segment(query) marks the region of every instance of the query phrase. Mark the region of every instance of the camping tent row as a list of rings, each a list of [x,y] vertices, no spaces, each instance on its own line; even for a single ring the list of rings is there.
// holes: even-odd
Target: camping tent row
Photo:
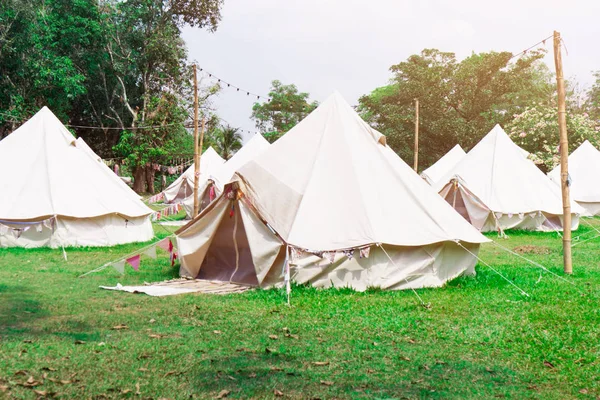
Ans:
[[[320,287],[352,287],[358,290],[374,287],[397,289],[438,286],[459,275],[473,273],[480,244],[489,241],[469,224],[386,145],[386,138],[363,121],[338,93],[334,94],[284,136],[238,169],[233,182],[225,185],[223,193],[187,225],[176,232],[181,265],[180,274],[187,277],[220,280],[262,286],[280,285],[286,278]]]
[[[528,153],[513,142],[500,126],[496,125],[485,137],[453,166],[448,169],[442,178],[432,184],[434,189],[468,221],[480,231],[501,231],[508,229],[562,230],[562,198],[559,186],[555,185],[532,161],[527,158]],[[579,215],[583,213],[583,209],[572,202],[572,228],[577,229],[579,221]]]
[[[107,246],[124,243],[147,241],[154,237],[150,216],[152,212],[135,193],[108,169],[81,139],[77,140],[48,108],[44,107],[34,116],[0,142],[0,169],[5,172],[0,175],[0,247],[81,246]]]
[[[592,216],[600,214],[600,152],[590,142],[586,140],[569,156],[568,162],[571,198],[583,208],[583,216]],[[556,166],[548,175],[550,179],[558,185],[561,184],[560,166]]]

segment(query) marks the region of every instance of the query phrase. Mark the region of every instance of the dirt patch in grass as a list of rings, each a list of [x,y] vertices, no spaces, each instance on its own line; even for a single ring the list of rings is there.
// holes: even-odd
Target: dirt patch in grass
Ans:
[[[523,254],[550,254],[552,250],[548,247],[543,246],[527,245],[521,245],[523,246],[518,246],[513,249],[516,253]]]

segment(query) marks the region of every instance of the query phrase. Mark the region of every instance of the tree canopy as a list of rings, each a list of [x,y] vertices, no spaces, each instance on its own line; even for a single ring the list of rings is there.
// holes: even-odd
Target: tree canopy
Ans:
[[[473,54],[461,61],[457,60],[455,54],[432,49],[424,49],[420,54],[410,56],[407,60],[390,67],[393,76],[389,85],[375,89],[371,94],[360,97],[358,110],[365,119],[387,136],[389,145],[406,161],[410,162],[413,158],[414,124],[414,100],[419,98],[420,136],[420,165],[423,169],[436,161],[457,143],[467,149],[471,147],[497,123],[505,124],[512,119],[513,114],[519,113],[534,102],[548,103],[552,97],[551,76],[546,66],[540,61],[544,54],[540,52],[533,52],[513,62],[511,52],[496,52]]]
[[[256,103],[253,105],[251,118],[255,121],[256,127],[260,129],[267,140],[272,143],[292,128],[318,106],[317,101],[309,102],[309,93],[299,91],[295,84],[284,85],[279,80],[273,80],[269,94],[270,100],[262,103]]]

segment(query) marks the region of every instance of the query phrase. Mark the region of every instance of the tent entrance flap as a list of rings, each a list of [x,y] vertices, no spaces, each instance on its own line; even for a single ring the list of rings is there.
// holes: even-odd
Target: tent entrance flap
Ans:
[[[476,228],[482,230],[489,218],[493,219],[493,215],[487,207],[472,193],[463,186],[457,179],[452,179],[440,192],[440,194],[458,213]]]
[[[232,209],[233,213],[229,213],[223,217],[218,227],[213,240],[207,252],[197,277],[199,279],[213,280],[237,283],[255,286],[259,284],[251,253],[250,247],[246,233],[243,220],[241,216],[238,204],[235,204]]]

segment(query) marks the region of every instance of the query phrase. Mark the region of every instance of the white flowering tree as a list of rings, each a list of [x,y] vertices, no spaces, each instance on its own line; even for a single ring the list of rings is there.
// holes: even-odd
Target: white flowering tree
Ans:
[[[559,162],[559,132],[557,106],[539,105],[528,108],[520,114],[514,115],[514,119],[507,127],[507,133],[516,144],[530,152],[530,157],[543,171],[547,172],[554,168]],[[596,147],[599,148],[600,142],[600,126],[591,119],[587,113],[574,113],[567,111],[567,129],[569,140],[569,153],[574,150],[587,139]]]

